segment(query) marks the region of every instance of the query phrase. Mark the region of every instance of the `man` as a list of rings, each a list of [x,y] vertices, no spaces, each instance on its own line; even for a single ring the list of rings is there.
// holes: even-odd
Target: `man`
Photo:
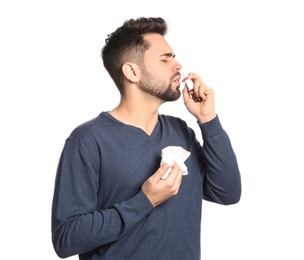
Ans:
[[[52,240],[56,253],[62,258],[78,254],[80,259],[142,259],[187,260],[200,259],[200,232],[202,199],[225,205],[238,203],[241,193],[241,182],[237,161],[228,136],[222,127],[214,107],[214,91],[206,86],[197,74],[191,72],[182,80],[180,72],[182,67],[175,59],[175,54],[164,38],[167,30],[167,23],[161,18],[142,18],[127,21],[107,38],[102,54],[104,65],[121,94],[121,100],[117,107],[108,112],[103,112],[95,118],[77,127],[67,139],[59,162],[55,185],[52,212]],[[157,114],[159,106],[167,101],[175,101],[181,96],[180,85],[184,80],[191,80],[194,84],[194,94],[203,101],[196,102],[186,86],[182,92],[185,105],[189,111],[196,119],[202,132],[203,146],[197,141],[194,131],[188,127],[184,121],[176,117]],[[173,164],[164,163],[160,166],[162,149],[168,146],[178,146],[190,152],[189,158],[185,162],[189,175],[183,176],[182,164],[177,161]],[[162,178],[170,167],[171,171],[167,178]]]

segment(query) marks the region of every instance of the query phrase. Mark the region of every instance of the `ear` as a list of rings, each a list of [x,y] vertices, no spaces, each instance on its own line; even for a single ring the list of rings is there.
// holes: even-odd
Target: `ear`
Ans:
[[[134,83],[139,81],[140,68],[139,68],[137,64],[131,63],[126,63],[122,65],[122,70],[126,78],[130,81]]]

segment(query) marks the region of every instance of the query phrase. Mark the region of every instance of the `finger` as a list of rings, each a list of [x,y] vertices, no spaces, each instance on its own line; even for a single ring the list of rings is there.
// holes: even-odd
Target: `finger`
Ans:
[[[165,180],[165,182],[167,186],[173,193],[173,194],[177,194],[182,181],[182,171],[178,164],[176,163],[173,164],[171,171],[169,175]]]
[[[214,96],[214,90],[212,88],[208,88],[208,86],[205,90],[205,95],[210,95]]]
[[[187,75],[184,73],[182,73],[183,78],[182,81],[182,82],[186,82],[184,81],[189,80],[197,78],[197,75],[192,72],[188,73]]]
[[[207,96],[212,97],[214,96],[214,91],[213,89],[206,86],[205,86],[201,88],[200,89],[200,95],[203,99],[205,102],[207,98]]]
[[[179,176],[181,179],[182,173],[182,171],[178,164],[175,162],[172,166],[172,168],[170,173],[168,177],[169,178],[170,176],[169,182],[171,178],[171,181],[175,182],[177,178],[178,180]]]
[[[204,101],[205,101],[207,97],[206,96],[206,87],[204,85],[200,85],[198,89],[198,96]]]
[[[158,182],[162,177],[168,170],[169,169],[169,165],[167,163],[163,163],[165,164],[162,164],[160,168],[150,177],[154,182]]]
[[[194,81],[199,79],[200,78],[198,74],[191,72],[187,75],[187,79],[191,79],[194,80]]]
[[[191,98],[188,87],[189,86],[185,85],[183,91],[182,90],[183,98],[185,103]]]

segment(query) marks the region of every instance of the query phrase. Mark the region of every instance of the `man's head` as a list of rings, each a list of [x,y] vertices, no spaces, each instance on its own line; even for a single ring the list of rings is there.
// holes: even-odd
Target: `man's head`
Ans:
[[[144,35],[148,33],[156,33],[164,36],[167,31],[167,25],[165,21],[161,18],[146,18],[142,17],[137,19],[132,19],[125,21],[123,25],[115,30],[113,33],[109,34],[104,47],[103,47],[101,55],[103,60],[104,66],[110,75],[120,91],[123,92],[123,76],[122,67],[125,62],[133,62],[137,64],[142,64],[145,51],[149,48],[149,43],[144,39]]]
[[[165,20],[161,18],[146,18],[142,17],[137,19],[132,19],[125,21],[123,25],[115,30],[113,33],[109,34],[101,54],[103,60],[104,66],[109,73],[119,90],[123,95],[124,91],[124,84],[126,79],[133,81],[133,74],[135,78],[133,82],[137,82],[140,89],[165,101],[171,101],[180,98],[179,84],[181,65],[175,61],[173,51],[164,38],[168,28]]]

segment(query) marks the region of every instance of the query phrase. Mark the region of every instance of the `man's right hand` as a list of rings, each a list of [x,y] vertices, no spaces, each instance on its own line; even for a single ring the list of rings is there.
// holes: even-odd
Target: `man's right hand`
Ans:
[[[175,162],[170,173],[166,179],[160,179],[166,173],[169,168],[169,165],[165,163],[149,178],[144,182],[142,186],[142,190],[148,198],[154,207],[159,205],[178,193],[182,180],[182,175],[183,177],[182,171],[178,164]]]

